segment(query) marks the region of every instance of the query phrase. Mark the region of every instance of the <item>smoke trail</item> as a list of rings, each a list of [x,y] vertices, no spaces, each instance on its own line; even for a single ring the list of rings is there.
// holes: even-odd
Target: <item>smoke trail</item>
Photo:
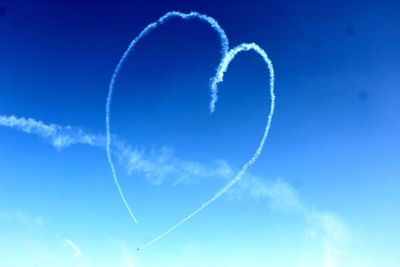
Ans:
[[[219,83],[223,81],[224,74],[227,70],[230,63],[235,57],[240,52],[253,50],[261,56],[268,67],[270,80],[269,82],[271,102],[270,111],[267,120],[264,133],[259,145],[256,151],[250,160],[245,163],[242,168],[236,176],[197,209],[166,231],[138,249],[143,249],[159,240],[169,233],[177,228],[219,198],[235,184],[240,180],[247,170],[258,158],[263,148],[269,132],[274,111],[275,105],[274,82],[274,71],[272,63],[264,50],[254,43],[245,43],[229,50],[228,40],[224,31],[213,18],[207,16],[196,12],[186,13],[188,14],[173,11],[166,14],[155,22],[150,24],[134,39],[131,42],[118,63],[114,71],[109,85],[109,89],[106,101],[106,140],[105,144],[108,160],[116,186],[121,198],[131,217],[136,223],[138,222],[126,200],[118,180],[111,154],[110,112],[111,101],[115,83],[123,64],[139,40],[158,27],[173,17],[177,17],[187,20],[195,18],[210,24],[213,29],[217,32],[221,43],[221,50],[222,58],[215,75],[210,81],[211,92],[210,111],[212,114],[215,110],[215,105],[217,101],[217,87]],[[52,124],[46,125],[40,121],[12,116],[0,116],[0,126],[4,126],[16,128],[24,132],[36,134],[48,140],[56,147],[62,147],[77,143],[86,144],[97,146],[104,146],[104,138],[102,139],[97,136],[87,134],[81,130],[76,130],[69,126],[64,127]]]
[[[110,112],[111,100],[114,88],[114,85],[123,64],[129,55],[133,50],[138,41],[140,40],[149,33],[172,18],[177,17],[186,20],[195,18],[208,23],[217,33],[220,39],[221,45],[221,59],[226,55],[229,48],[229,43],[226,35],[223,29],[219,25],[216,20],[208,16],[196,12],[184,13],[173,11],[167,13],[155,22],[151,23],[147,26],[142,31],[137,37],[133,39],[124,53],[117,65],[112,75],[111,82],[110,80],[108,95],[106,101],[106,148],[108,161],[111,169],[115,184],[122,200],[126,207],[132,219],[137,223],[138,222],[125,198],[124,194],[119,183],[118,178],[111,155],[110,145],[111,147],[110,126]],[[212,97],[216,97],[216,93],[212,93]]]
[[[139,248],[137,250],[141,250],[150,245],[158,241],[190,219],[202,210],[219,198],[241,179],[248,169],[258,158],[263,148],[269,133],[270,128],[275,107],[274,80],[275,79],[273,65],[266,52],[255,43],[244,43],[230,50],[229,50],[219,65],[217,75],[212,80],[212,85],[213,92],[217,93],[217,84],[223,81],[224,74],[227,70],[230,63],[238,53],[245,51],[253,50],[261,56],[268,67],[269,75],[270,101],[271,99],[270,109],[265,128],[263,136],[256,151],[250,160],[246,162],[237,175],[229,182],[212,196],[209,200],[204,203],[197,209],[170,228],[161,234]],[[215,102],[211,102],[210,105],[211,112],[213,112],[215,108]]]
[[[23,132],[37,135],[43,138],[48,141],[57,148],[61,148],[69,146],[75,144],[82,144],[94,146],[104,146],[105,142],[104,137],[97,135],[89,134],[81,129],[68,126],[62,126],[54,124],[46,124],[41,121],[36,120],[29,118],[20,117],[20,118],[13,115],[10,116],[0,115],[0,126],[8,127],[17,129]]]
[[[112,136],[112,143],[111,152],[118,162],[124,168],[128,175],[135,173],[139,174],[145,178],[150,183],[157,186],[160,185],[168,179],[175,185],[196,183],[203,178],[215,177],[226,180],[232,176],[233,171],[229,164],[223,160],[218,160],[210,164],[204,164],[194,161],[183,160],[175,156],[172,148],[163,146],[159,149],[152,148],[151,150],[133,148],[128,144],[121,140],[116,136]],[[81,144],[106,150],[106,140],[105,135],[89,133],[79,128],[67,125],[47,124],[41,121],[30,118],[17,117],[13,115],[9,116],[4,115],[0,115],[0,126],[21,131],[22,132],[38,136],[58,149],[62,149],[72,145]]]

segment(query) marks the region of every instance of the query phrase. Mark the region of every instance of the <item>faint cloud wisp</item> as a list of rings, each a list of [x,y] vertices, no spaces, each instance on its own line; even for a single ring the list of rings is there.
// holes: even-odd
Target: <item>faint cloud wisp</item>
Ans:
[[[247,173],[243,179],[239,181],[235,187],[231,188],[226,197],[233,202],[248,198],[258,202],[265,203],[267,207],[276,212],[287,212],[297,214],[301,216],[310,223],[311,227],[307,234],[311,238],[320,238],[322,246],[323,262],[320,266],[329,267],[336,267],[344,253],[341,248],[342,243],[348,235],[347,227],[338,216],[330,212],[315,210],[301,200],[294,187],[281,178],[274,180],[267,180],[255,175]],[[129,176],[135,173],[143,175],[150,184],[157,186],[167,181],[173,184],[191,184],[200,182],[205,178],[217,178],[223,181],[230,179],[235,172],[233,167],[225,160],[219,160],[207,165],[193,161],[182,160],[176,157],[172,148],[162,147],[158,150],[154,149],[147,151],[134,149],[114,136],[112,151]],[[59,150],[72,145],[82,144],[105,149],[105,139],[103,135],[90,134],[79,128],[46,123],[29,118],[19,118],[15,116],[4,116],[0,117],[0,126],[14,129],[26,133],[37,135]],[[35,229],[43,225],[43,221],[40,217],[30,218],[22,213],[18,212],[13,214],[7,213],[0,214],[0,219],[15,218],[29,229]],[[71,240],[65,238],[64,242],[74,251],[74,256],[78,257],[82,255],[80,248]]]
[[[128,175],[136,173],[142,175],[153,185],[160,185],[168,180],[173,184],[190,184],[197,183],[201,178],[214,177],[228,178],[234,173],[225,160],[217,160],[211,164],[205,165],[199,162],[183,160],[176,157],[172,148],[163,146],[159,149],[135,149],[115,136],[113,136],[113,144],[111,150],[112,154],[116,157],[118,162],[125,170]],[[57,149],[63,149],[73,145],[86,145],[106,149],[105,135],[88,133],[80,128],[69,126],[65,126],[54,124],[47,124],[41,121],[30,118],[17,117],[13,115],[10,116],[0,115],[0,126],[6,127],[30,134],[36,135],[49,143]]]
[[[254,200],[266,204],[272,210],[278,212],[287,212],[297,214],[310,224],[310,229],[306,232],[310,238],[317,239],[321,242],[322,248],[322,261],[315,266],[331,267],[344,266],[340,264],[345,253],[342,248],[344,241],[348,238],[349,232],[346,226],[340,217],[332,212],[316,210],[303,202],[292,185],[280,178],[275,180],[266,180],[254,175],[248,174],[245,178],[239,182],[237,186],[228,193],[228,199],[235,201],[245,198],[250,198]]]
[[[69,246],[73,252],[73,256],[76,257],[80,257],[82,256],[82,252],[80,248],[76,243],[69,239],[64,239],[65,244]]]

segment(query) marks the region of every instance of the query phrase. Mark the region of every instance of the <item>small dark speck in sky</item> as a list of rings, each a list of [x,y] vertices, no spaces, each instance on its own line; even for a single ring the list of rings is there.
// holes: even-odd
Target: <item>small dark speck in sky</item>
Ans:
[[[358,92],[358,97],[361,102],[364,102],[368,100],[369,96],[368,92],[367,92],[363,90],[362,90]]]
[[[354,36],[355,32],[355,30],[353,26],[352,25],[348,25],[345,30],[346,35],[349,37],[350,37]]]
[[[2,17],[6,15],[7,11],[5,7],[4,6],[0,6],[0,17]]]

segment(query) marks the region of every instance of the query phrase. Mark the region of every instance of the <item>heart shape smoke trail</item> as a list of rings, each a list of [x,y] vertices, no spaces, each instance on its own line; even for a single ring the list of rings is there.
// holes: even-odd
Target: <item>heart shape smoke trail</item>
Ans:
[[[109,86],[108,95],[106,101],[106,150],[109,164],[111,169],[115,184],[117,188],[121,198],[133,220],[137,223],[138,222],[127,201],[121,188],[111,155],[110,113],[111,103],[115,83],[121,68],[129,55],[133,50],[138,41],[152,31],[172,18],[177,17],[185,20],[194,19],[198,19],[209,24],[217,33],[220,39],[221,45],[221,60],[219,66],[217,67],[215,76],[210,80],[211,94],[211,99],[209,108],[212,114],[215,110],[215,105],[218,99],[217,93],[218,93],[217,87],[219,83],[223,81],[224,74],[227,70],[230,63],[238,53],[252,50],[259,54],[267,65],[269,73],[270,102],[270,110],[267,119],[264,132],[259,145],[253,156],[246,162],[238,173],[224,186],[215,193],[212,197],[191,213],[176,224],[164,232],[142,246],[138,250],[142,249],[156,242],[180,226],[220,197],[226,192],[243,177],[247,170],[258,158],[263,148],[269,132],[275,107],[274,80],[274,72],[273,65],[266,52],[255,43],[243,43],[229,50],[229,43],[226,35],[224,31],[219,25],[215,19],[206,15],[195,12],[185,13],[174,11],[167,13],[156,21],[145,27],[137,37],[133,39],[119,61],[113,73]]]

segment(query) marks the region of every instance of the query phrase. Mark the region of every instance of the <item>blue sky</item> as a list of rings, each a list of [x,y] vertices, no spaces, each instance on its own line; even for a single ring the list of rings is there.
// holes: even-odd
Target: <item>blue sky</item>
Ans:
[[[396,267],[400,261],[400,188],[398,156],[400,148],[399,99],[399,5],[393,1],[340,3],[236,1],[228,4],[222,1],[204,3],[101,1],[83,3],[39,1],[0,1],[6,12],[0,13],[0,94],[0,197],[0,266],[271,266],[375,266]],[[267,52],[274,64],[276,75],[276,108],[270,133],[262,154],[238,184],[192,219],[159,241],[139,252],[135,250],[166,230],[199,206],[230,180],[255,151],[261,139],[270,104],[267,69],[258,55],[250,52],[238,55],[231,63],[219,88],[219,100],[214,114],[209,113],[210,90],[209,82],[221,57],[218,35],[204,22],[173,19],[141,40],[122,69],[116,84],[112,102],[111,115],[115,161],[123,190],[139,221],[138,225],[132,221],[116,190],[103,144],[105,133],[105,101],[112,72],[130,41],[148,24],[171,10],[186,12],[193,10],[214,17],[226,33],[232,47],[244,42],[255,42]],[[9,124],[16,122],[37,126],[30,129]],[[55,142],[59,136],[68,137],[63,146]]]

